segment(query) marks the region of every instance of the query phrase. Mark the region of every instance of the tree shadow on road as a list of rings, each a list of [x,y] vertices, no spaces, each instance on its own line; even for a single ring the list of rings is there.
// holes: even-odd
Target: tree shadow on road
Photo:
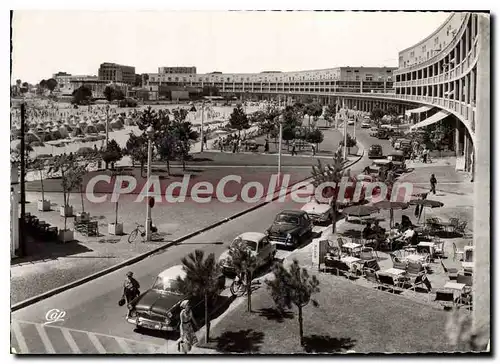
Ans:
[[[326,335],[311,335],[303,338],[303,344],[304,350],[308,353],[335,353],[340,352],[344,350],[349,350],[355,345],[356,341],[349,338],[336,338]]]
[[[285,319],[293,319],[295,314],[291,311],[285,311],[281,312],[281,311],[273,307],[269,307],[271,308],[266,308],[256,311],[259,315],[264,317],[268,319],[268,320],[275,321],[278,323],[283,323]]]
[[[247,353],[258,352],[263,341],[264,337],[264,333],[250,329],[233,332],[225,332],[215,339],[216,343],[216,347],[217,351],[221,352],[232,353]]]

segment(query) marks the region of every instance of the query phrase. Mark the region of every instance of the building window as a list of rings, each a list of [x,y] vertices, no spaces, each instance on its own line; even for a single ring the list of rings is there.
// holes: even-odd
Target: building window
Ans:
[[[367,81],[372,81],[373,79],[373,75],[371,74],[366,74],[365,79]]]
[[[414,51],[413,51],[411,52],[410,53],[410,57],[412,57],[412,59],[415,55]]]

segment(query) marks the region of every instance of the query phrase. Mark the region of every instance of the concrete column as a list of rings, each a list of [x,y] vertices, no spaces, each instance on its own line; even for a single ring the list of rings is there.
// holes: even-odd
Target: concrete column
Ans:
[[[476,329],[490,328],[490,234],[490,148],[490,74],[490,16],[481,14],[478,17],[478,46],[479,56],[477,64],[477,86],[477,104],[474,151],[474,187],[474,244],[475,248],[474,257],[474,264],[473,287],[474,291],[473,300],[473,316]]]
[[[465,98],[465,104],[468,105],[470,104],[469,93],[470,78],[470,74],[467,74],[465,77],[465,85],[462,85],[462,82],[461,85],[461,92],[464,92]],[[470,116],[469,117],[470,119]]]
[[[461,123],[459,119],[457,118],[456,117],[455,135],[455,154],[457,158],[461,156],[460,143],[460,125]]]

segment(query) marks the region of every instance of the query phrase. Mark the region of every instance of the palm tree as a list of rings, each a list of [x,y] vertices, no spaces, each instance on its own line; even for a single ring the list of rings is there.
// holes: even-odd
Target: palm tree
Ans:
[[[282,263],[274,264],[273,271],[274,278],[266,281],[272,297],[280,312],[285,308],[291,308],[294,304],[298,310],[300,344],[303,345],[303,319],[302,310],[309,302],[313,302],[314,307],[318,305],[316,301],[311,299],[312,294],[320,292],[319,282],[315,275],[310,276],[306,268],[300,268],[297,260],[294,260],[288,270],[284,267]]]
[[[251,312],[251,303],[252,283],[252,279],[253,273],[257,267],[257,258],[248,247],[246,243],[242,239],[238,239],[233,242],[229,249],[229,256],[231,261],[231,265],[234,269],[237,275],[241,277],[245,277],[246,286],[247,294],[247,308],[248,312]]]
[[[343,169],[346,162],[342,157],[340,151],[334,154],[333,160],[333,164],[323,165],[318,158],[318,165],[312,167],[313,186],[317,189],[321,184],[326,183],[332,183],[336,184],[336,188],[330,188],[331,195],[331,199],[330,203],[332,208],[332,233],[335,233],[336,222],[337,216],[337,203],[339,187],[338,184],[341,182]]]
[[[196,297],[203,298],[204,302],[204,307],[205,325],[206,329],[205,334],[205,342],[209,341],[210,322],[208,309],[210,304],[217,296],[220,290],[220,281],[221,271],[214,254],[212,252],[205,257],[205,253],[201,250],[196,250],[181,260],[186,276],[183,280],[178,276],[177,283],[181,292],[191,297]]]

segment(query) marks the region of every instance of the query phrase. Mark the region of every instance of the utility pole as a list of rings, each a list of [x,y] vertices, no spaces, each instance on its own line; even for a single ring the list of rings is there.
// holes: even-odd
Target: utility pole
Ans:
[[[106,107],[106,150],[108,149],[109,133],[109,107],[110,109],[109,103]]]
[[[21,209],[19,225],[19,256],[23,257],[26,253],[24,221],[25,217],[25,206],[26,202],[25,197],[25,163],[26,165],[25,156],[25,149],[26,151],[25,142],[26,106],[24,102],[21,105],[21,128],[20,159],[20,201]],[[15,216],[11,218],[19,218]]]
[[[343,159],[346,160],[347,158],[347,114],[345,114],[343,122],[344,122],[344,144]],[[344,99],[342,100],[343,104],[343,111],[344,109]]]
[[[201,147],[200,151],[203,152],[204,148],[204,127],[204,111],[205,103],[203,100],[202,104],[201,113],[201,130],[200,134],[201,142]]]

